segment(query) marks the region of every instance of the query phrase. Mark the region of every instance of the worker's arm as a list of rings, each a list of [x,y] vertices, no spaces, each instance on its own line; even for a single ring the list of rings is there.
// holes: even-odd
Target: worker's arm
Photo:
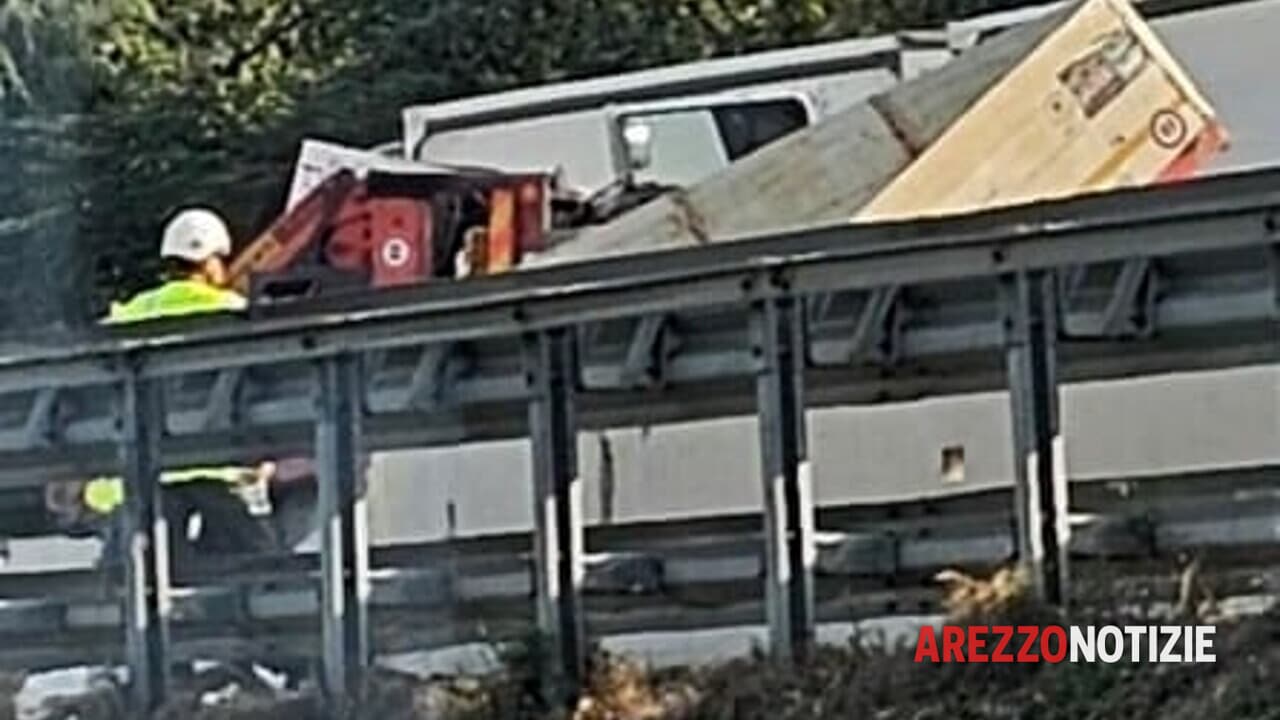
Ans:
[[[271,483],[286,484],[300,482],[319,482],[318,467],[311,457],[293,457],[278,461],[266,461],[260,467],[260,476],[265,477],[266,481]],[[356,473],[356,490],[358,495],[362,495],[366,492],[368,476],[371,465],[371,456],[363,452],[359,457]]]
[[[223,290],[224,297],[223,301],[225,310],[233,312],[237,312],[247,310],[249,304],[247,298],[235,291],[231,290]]]
[[[310,458],[306,457],[293,457],[280,460],[264,462],[261,469],[268,477],[271,482],[287,483],[313,479],[316,474],[315,462]]]

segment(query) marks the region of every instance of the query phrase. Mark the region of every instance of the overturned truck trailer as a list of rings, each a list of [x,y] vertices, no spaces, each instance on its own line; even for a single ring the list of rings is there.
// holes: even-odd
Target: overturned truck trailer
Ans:
[[[772,143],[696,185],[674,191],[603,226],[587,229],[528,263],[537,265],[711,243],[822,223],[900,219],[944,214],[1176,179],[1190,174],[1226,144],[1226,133],[1211,107],[1142,18],[1123,0],[1088,0],[1009,31],[937,70],[876,95],[820,123]]]

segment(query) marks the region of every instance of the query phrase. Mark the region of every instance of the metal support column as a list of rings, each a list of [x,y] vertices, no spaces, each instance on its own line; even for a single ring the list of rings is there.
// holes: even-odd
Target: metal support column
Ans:
[[[536,602],[537,625],[545,646],[543,676],[546,689],[560,701],[573,702],[585,677],[585,645],[581,595],[584,578],[581,486],[576,451],[576,421],[574,407],[576,372],[574,334],[563,327],[530,335],[525,338],[526,376],[530,393],[529,414],[534,490]]]
[[[139,714],[157,708],[165,699],[169,683],[168,663],[170,599],[169,592],[168,532],[162,509],[158,479],[160,430],[163,417],[159,389],[154,381],[140,380],[136,373],[129,372],[123,381],[121,403],[121,440],[120,447],[124,488],[123,512],[118,516],[121,550],[124,554],[126,658],[129,670],[131,707]]]
[[[1063,604],[1068,596],[1068,544],[1069,540],[1068,491],[1064,450],[1059,418],[1059,398],[1056,372],[1057,296],[1052,273],[1037,272],[1001,277],[1001,293],[1006,341],[1006,358],[1013,424],[1017,547],[1020,565],[1028,572],[1039,597],[1048,603]]]
[[[814,638],[814,567],[815,563],[814,514],[807,446],[803,382],[805,344],[798,301],[790,298],[759,302],[752,310],[753,349],[758,362],[756,380],[764,488],[764,513],[766,536],[766,606],[771,650],[776,658],[795,660],[806,654]]]
[[[361,436],[362,394],[357,357],[343,355],[322,360],[319,369],[319,406],[315,443],[320,485],[318,513],[321,532],[324,688],[335,716],[339,717],[356,708],[363,691],[365,672],[371,661],[369,638],[368,599],[370,594],[366,502],[357,492]]]

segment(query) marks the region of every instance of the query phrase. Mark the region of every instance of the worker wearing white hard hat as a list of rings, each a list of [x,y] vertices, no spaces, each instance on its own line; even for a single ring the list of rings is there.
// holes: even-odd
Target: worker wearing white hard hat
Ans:
[[[167,469],[161,473],[163,511],[170,527],[170,545],[177,566],[184,555],[195,552],[261,552],[275,549],[274,533],[262,518],[271,511],[267,485],[275,463],[264,463],[258,467],[206,467]],[[160,247],[166,278],[162,285],[142,292],[123,303],[114,303],[106,322],[110,324],[135,323],[158,318],[240,310],[247,306],[245,298],[227,287],[228,277],[226,262],[232,251],[231,236],[224,221],[215,212],[200,207],[177,212],[164,227]],[[72,520],[89,517],[89,523],[99,527],[107,541],[104,561],[118,560],[118,531],[113,521],[124,500],[124,484],[119,477],[103,477],[73,483],[46,496],[47,507],[60,519]]]
[[[171,572],[180,579],[194,557],[209,555],[250,554],[287,550],[305,538],[313,528],[317,491],[314,466],[309,458],[290,458],[249,467],[206,467],[166,469],[160,474],[160,509],[166,521]],[[245,309],[246,299],[228,287],[227,261],[232,251],[231,236],[223,219],[209,209],[193,208],[176,213],[164,227],[159,251],[165,265],[165,283],[112,306],[107,322],[113,324],[140,322],[158,318]],[[107,570],[119,575],[127,546],[119,519],[125,496],[123,481],[117,477],[101,477],[90,480],[55,481],[46,487],[45,504],[55,521],[70,535],[95,534],[104,542],[99,563]]]
[[[203,208],[182,210],[169,221],[163,231],[160,254],[165,263],[168,282],[158,288],[141,293],[125,303],[114,305],[107,323],[125,323],[170,316],[244,309],[247,304],[245,298],[227,288],[228,276],[226,261],[232,250],[231,238],[225,222],[213,211]]]

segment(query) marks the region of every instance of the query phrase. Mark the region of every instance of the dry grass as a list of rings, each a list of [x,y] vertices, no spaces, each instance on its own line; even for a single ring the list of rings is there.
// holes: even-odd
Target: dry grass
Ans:
[[[818,648],[802,663],[785,667],[758,655],[706,668],[654,671],[626,659],[605,654],[593,656],[588,686],[574,709],[553,711],[540,701],[530,670],[529,654],[513,656],[505,669],[490,676],[422,679],[381,670],[374,676],[357,717],[399,720],[831,720],[854,717],[894,720],[965,718],[976,720],[1161,719],[1172,720],[1280,718],[1280,613],[1242,620],[1222,621],[1215,646],[1218,664],[1194,666],[1119,663],[1088,665],[915,664],[911,647],[875,647],[862,642]],[[1034,605],[1024,576],[1004,569],[984,578],[949,571],[938,578],[947,588],[947,609],[958,620],[1101,623],[1134,620],[1114,609],[1120,598],[1111,598],[1113,608],[1078,610],[1068,618]],[[215,707],[201,706],[202,687],[185,688],[158,717],[239,720],[320,718],[322,707],[309,695],[282,701],[250,688]],[[125,717],[109,688],[80,700],[73,715],[81,720],[112,720]],[[1187,610],[1187,587],[1206,583],[1198,567],[1189,566],[1180,585],[1179,612]]]
[[[690,717],[697,704],[698,694],[691,681],[665,680],[636,663],[617,656],[598,654],[593,660],[590,681],[572,716],[573,720],[680,720]]]
[[[949,617],[959,623],[981,618],[1008,614],[1028,606],[1030,599],[1030,584],[1027,574],[1020,568],[1001,568],[988,578],[978,578],[953,569],[944,570],[935,576],[935,580],[943,585],[946,593],[942,603]]]

